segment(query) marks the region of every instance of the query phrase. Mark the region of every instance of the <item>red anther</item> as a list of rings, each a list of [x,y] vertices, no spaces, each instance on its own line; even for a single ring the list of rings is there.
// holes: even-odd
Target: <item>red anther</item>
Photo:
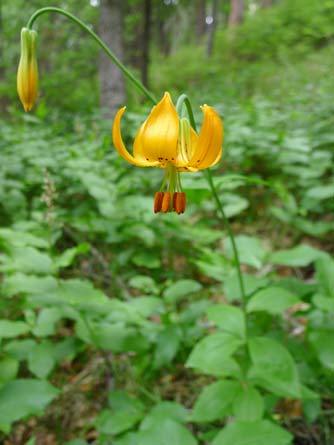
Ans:
[[[154,213],[157,213],[161,211],[163,198],[164,194],[163,192],[157,192],[155,193],[154,204]]]
[[[173,196],[173,208],[177,214],[181,214],[184,213],[186,206],[186,196],[184,192],[175,192]]]
[[[167,213],[170,209],[170,192],[165,192],[163,195],[161,210],[163,213]]]

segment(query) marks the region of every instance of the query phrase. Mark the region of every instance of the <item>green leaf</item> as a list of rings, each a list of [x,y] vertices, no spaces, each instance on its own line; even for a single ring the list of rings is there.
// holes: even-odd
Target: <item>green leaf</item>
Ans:
[[[225,333],[215,333],[203,338],[197,343],[191,353],[187,361],[186,366],[195,368],[207,374],[219,376],[226,375],[234,375],[239,373],[239,368],[235,360],[230,356],[241,346],[242,341],[231,334]]]
[[[162,312],[163,312],[164,308],[163,304],[160,298],[145,296],[141,297],[136,297],[129,301],[129,304],[137,310],[141,316],[146,317]]]
[[[134,264],[138,266],[142,266],[151,269],[155,269],[160,267],[161,265],[161,260],[157,256],[153,256],[151,252],[149,252],[143,251],[138,253],[131,258],[131,260]]]
[[[325,185],[323,186],[319,186],[313,187],[307,191],[305,195],[306,199],[314,199],[319,200],[332,199],[334,196],[334,185]]]
[[[274,264],[283,265],[294,267],[303,267],[307,266],[323,256],[324,254],[322,251],[311,246],[306,244],[301,244],[293,248],[279,251],[272,253],[268,261]]]
[[[258,291],[252,296],[247,305],[247,311],[250,312],[263,311],[267,312],[272,315],[281,314],[290,307],[299,302],[297,297],[288,290],[284,288],[278,287],[268,287]]]
[[[151,277],[142,275],[136,275],[129,280],[129,286],[140,290],[146,294],[157,294],[159,291],[158,287],[155,282]]]
[[[237,421],[253,422],[261,419],[263,415],[264,411],[264,402],[263,398],[257,389],[251,386],[245,387],[239,387],[239,391],[234,400],[233,405],[233,412],[235,417]]]
[[[171,303],[175,302],[186,296],[197,292],[202,289],[202,285],[196,281],[188,279],[185,279],[177,281],[170,286],[164,291],[163,295],[166,300]]]
[[[8,434],[12,423],[18,420],[23,419],[30,415],[37,414],[46,408],[47,405],[58,395],[59,391],[48,382],[31,379],[18,379],[10,382],[0,389],[0,429]]]
[[[157,404],[152,409],[146,416],[143,420],[140,426],[140,430],[147,430],[152,428],[156,425],[168,418],[176,421],[182,423],[186,421],[188,415],[188,411],[181,405],[175,402],[165,401]]]
[[[237,336],[243,339],[245,335],[245,318],[243,313],[241,309],[237,307],[225,304],[218,304],[212,306],[208,308],[207,312],[209,320],[216,324],[221,330],[228,332]]]
[[[9,356],[5,357],[0,360],[0,386],[1,386],[11,380],[15,379],[16,376],[18,371],[19,364],[18,360],[15,359]]]
[[[24,334],[30,331],[30,328],[28,324],[24,322],[20,321],[0,320],[0,339],[3,338],[9,338],[16,337],[20,335]]]
[[[43,340],[40,344],[36,344],[30,351],[28,357],[28,367],[31,372],[38,377],[42,379],[47,377],[50,373],[55,365],[55,348],[53,344],[47,340]]]
[[[65,268],[73,264],[74,261],[77,255],[82,254],[89,252],[90,248],[90,245],[86,243],[83,243],[73,248],[68,249],[62,253],[62,254],[55,258],[54,263],[56,268]]]
[[[334,309],[334,298],[326,296],[324,296],[320,294],[316,294],[312,297],[312,301],[315,306],[323,311],[330,312],[332,312]]]
[[[20,273],[19,273],[6,277],[3,289],[6,295],[13,295],[19,293],[30,294],[28,293],[34,294],[47,293],[57,287],[57,281],[54,277],[50,276],[43,277],[31,276]]]
[[[329,369],[334,370],[334,331],[322,330],[315,330],[310,332],[308,338],[316,353],[318,358],[323,365]]]
[[[39,251],[33,247],[13,247],[10,251],[10,256],[3,258],[4,265],[0,268],[8,272],[20,272],[30,274],[43,274],[43,275],[51,273],[53,265],[50,257],[46,254]]]
[[[253,364],[248,374],[248,378],[258,385],[277,395],[288,397],[300,398],[300,385],[296,365],[288,350],[283,345],[272,339],[264,337],[257,337],[249,339],[249,348],[252,364]]]
[[[240,262],[248,265],[258,269],[264,265],[265,259],[267,255],[267,251],[263,248],[261,240],[257,238],[244,235],[240,235],[235,238],[236,245],[238,250]],[[231,243],[229,239],[225,240],[224,248],[226,253],[229,258],[233,259],[234,257],[233,251]]]
[[[291,434],[280,427],[267,420],[261,420],[254,422],[244,422],[236,421],[227,425],[215,438],[211,445],[270,445],[290,445],[293,438]]]
[[[14,358],[20,361],[23,360],[27,359],[28,355],[33,348],[35,347],[36,343],[34,340],[30,339],[26,339],[22,340],[16,340],[8,342],[4,347],[4,351],[9,355]]]
[[[242,294],[241,296],[240,286],[237,273],[233,272],[230,276],[226,277],[224,284],[224,292],[226,296],[229,301],[238,301],[242,300]],[[264,277],[260,278],[250,274],[242,273],[244,284],[246,294],[249,295],[253,293],[256,290],[265,286],[269,284],[269,279]]]
[[[0,228],[0,238],[3,243],[9,247],[12,246],[20,247],[31,246],[43,248],[47,248],[49,243],[45,240],[30,233],[22,232],[17,230],[13,230],[8,228]]]
[[[217,420],[222,420],[225,416],[231,412],[231,406],[240,386],[237,382],[233,381],[221,380],[223,381],[218,381],[207,386],[203,389],[195,404],[191,417],[191,421],[198,422],[211,422]]]
[[[317,280],[323,291],[325,295],[329,296],[334,298],[334,262],[333,258],[327,255],[321,258],[316,261],[316,274]]]
[[[55,333],[55,326],[57,321],[61,319],[63,315],[62,311],[58,308],[44,308],[39,312],[36,323],[32,331],[35,336],[40,337],[44,337],[52,335]]]
[[[171,419],[165,418],[151,428],[146,430],[128,434],[124,436],[119,440],[115,441],[115,445],[158,445],[196,445],[197,442],[190,432],[181,424]]]
[[[181,337],[180,329],[176,326],[170,325],[158,334],[157,339],[156,347],[153,362],[154,369],[158,369],[165,365],[167,365],[171,363],[178,351],[180,343]]]

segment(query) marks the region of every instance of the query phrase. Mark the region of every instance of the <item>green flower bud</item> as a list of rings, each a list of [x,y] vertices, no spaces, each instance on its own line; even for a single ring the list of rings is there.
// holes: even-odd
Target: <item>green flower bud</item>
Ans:
[[[38,91],[38,70],[36,56],[37,35],[36,31],[26,28],[22,28],[21,33],[21,55],[18,68],[17,77],[17,86],[18,94],[23,105],[25,111],[30,111],[35,103]]]

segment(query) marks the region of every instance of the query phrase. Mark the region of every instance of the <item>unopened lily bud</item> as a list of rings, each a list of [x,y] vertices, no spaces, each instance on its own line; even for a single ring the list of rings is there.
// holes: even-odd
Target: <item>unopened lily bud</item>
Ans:
[[[23,105],[25,111],[30,111],[34,104],[37,96],[38,88],[38,70],[36,56],[37,35],[36,31],[26,28],[22,28],[21,33],[21,55],[18,68],[17,79],[17,86],[18,94]]]

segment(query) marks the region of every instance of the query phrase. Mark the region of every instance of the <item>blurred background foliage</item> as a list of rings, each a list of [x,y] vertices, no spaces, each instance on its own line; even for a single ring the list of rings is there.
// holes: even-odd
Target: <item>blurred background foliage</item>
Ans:
[[[45,1],[1,0],[0,5],[0,267],[1,274],[0,367],[0,439],[6,445],[84,444],[149,445],[176,445],[244,445],[333,444],[334,338],[334,196],[333,173],[334,133],[334,25],[334,0],[178,0],[87,1],[65,0],[56,4],[77,16],[108,41],[133,72],[159,97],[168,89],[176,100],[178,94],[187,93],[195,106],[197,122],[201,122],[200,104],[207,103],[215,107],[223,119],[226,135],[222,162],[213,171],[214,181],[237,238],[247,296],[249,343],[245,341],[244,316],[240,308],[240,294],[230,242],[217,218],[213,200],[201,174],[184,174],[182,180],[189,201],[185,216],[152,214],[153,193],[160,187],[161,171],[138,169],[126,164],[112,148],[110,112],[127,103],[123,129],[128,147],[151,107],[131,85],[115,79],[112,64],[107,69],[94,42],[79,28],[58,14],[44,15],[37,20],[40,83],[38,100],[32,114],[24,114],[15,91],[20,31],[36,8],[52,5]],[[122,26],[120,36],[113,35],[113,27],[101,27],[101,10],[116,12]],[[106,92],[109,77],[120,96],[114,102]],[[211,353],[219,339],[218,354]]]

